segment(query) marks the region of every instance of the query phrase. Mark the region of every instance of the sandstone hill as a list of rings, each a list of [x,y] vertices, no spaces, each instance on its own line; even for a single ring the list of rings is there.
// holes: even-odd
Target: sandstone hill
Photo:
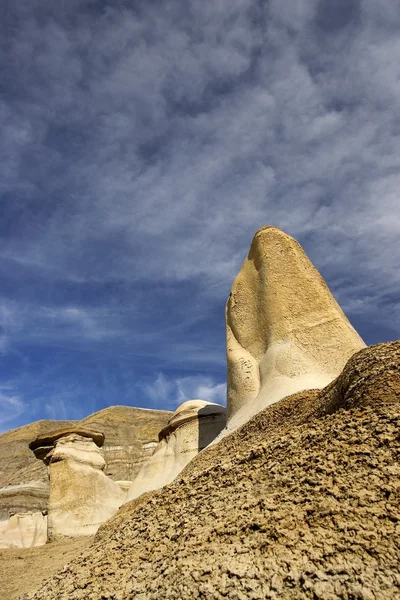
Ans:
[[[159,491],[146,494],[127,504],[98,531],[94,544],[25,600],[88,600],[231,599],[239,600],[273,598],[338,600],[384,600],[400,598],[400,435],[400,341],[363,349],[351,358],[340,376],[323,390],[298,393],[268,407],[231,435],[200,453],[173,483]]]

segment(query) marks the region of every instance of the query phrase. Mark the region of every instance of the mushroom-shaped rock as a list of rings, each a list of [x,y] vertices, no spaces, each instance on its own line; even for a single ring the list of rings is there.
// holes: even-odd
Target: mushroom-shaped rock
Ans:
[[[322,388],[338,376],[350,356],[366,345],[349,322],[321,276],[298,243],[293,238],[275,227],[263,227],[255,235],[247,258],[233,284],[226,308],[227,352],[228,379],[227,386],[227,429],[222,432],[221,437],[240,426],[265,407],[293,393],[312,388]]]
[[[105,475],[102,471],[106,465],[98,444],[103,442],[96,431],[96,436],[90,435],[87,431],[84,437],[80,432],[66,432],[62,435],[55,435],[53,448],[42,458],[49,466],[50,492],[48,514],[48,539],[53,539],[64,536],[82,536],[94,534],[100,525],[113,516],[125,499],[126,493],[118,484]],[[49,447],[42,444],[42,440],[35,440],[33,451],[38,448]]]
[[[131,500],[148,491],[159,489],[171,482],[200,451],[213,441],[225,426],[226,422],[226,409],[220,405],[200,400],[191,400],[181,404],[173,414],[166,427],[159,432],[159,443],[133,482],[128,492],[127,501]]]
[[[49,434],[43,434],[36,437],[29,445],[29,447],[34,453],[37,458],[46,462],[45,457],[53,448],[56,441],[61,438],[73,434],[79,435],[81,437],[90,439],[99,447],[103,446],[105,437],[103,433],[85,428],[78,427],[76,428],[63,428],[55,431]]]

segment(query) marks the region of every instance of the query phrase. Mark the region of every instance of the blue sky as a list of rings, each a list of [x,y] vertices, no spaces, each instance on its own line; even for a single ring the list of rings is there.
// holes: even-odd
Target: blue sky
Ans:
[[[136,1],[120,0],[3,0],[0,10],[0,273],[0,427],[2,431],[41,418],[81,418],[94,411],[115,404],[174,409],[183,400],[197,397],[224,402],[225,390],[224,303],[256,230],[264,224],[277,225],[298,239],[327,281],[339,302],[368,344],[399,338],[400,228],[400,4],[389,0],[274,0],[260,2],[248,0]]]

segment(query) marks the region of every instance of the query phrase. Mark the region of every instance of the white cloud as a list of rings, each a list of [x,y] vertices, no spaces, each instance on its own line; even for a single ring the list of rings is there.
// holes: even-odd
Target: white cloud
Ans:
[[[175,410],[179,405],[188,400],[198,399],[226,405],[226,384],[217,382],[212,377],[203,375],[198,375],[174,378],[165,376],[163,373],[159,373],[155,381],[141,385],[144,393],[150,401],[156,405]]]
[[[16,419],[24,413],[25,407],[23,400],[19,396],[10,394],[10,390],[4,387],[0,387],[0,427],[2,428],[3,424],[7,424],[11,422]]]

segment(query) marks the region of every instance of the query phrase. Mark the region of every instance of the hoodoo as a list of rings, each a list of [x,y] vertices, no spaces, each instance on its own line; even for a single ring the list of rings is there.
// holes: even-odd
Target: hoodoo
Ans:
[[[222,436],[239,427],[264,408],[291,394],[304,390],[324,387],[339,375],[349,357],[366,345],[352,326],[331,293],[327,285],[298,243],[293,238],[275,227],[263,227],[255,235],[247,258],[233,284],[226,308],[227,352],[228,377],[227,388],[227,427]]]
[[[170,483],[198,453],[212,442],[225,426],[226,422],[225,408],[220,405],[200,400],[192,400],[184,403],[174,412],[166,427],[159,432],[159,442],[152,455],[143,466],[128,492],[127,501],[132,500],[145,492],[158,489]]]
[[[101,524],[114,515],[125,499],[126,493],[117,483],[103,473],[105,463],[100,448],[104,441],[104,435],[95,431],[77,429],[77,432],[67,430],[57,431],[43,440],[39,437],[30,447],[49,466],[50,492],[48,514],[48,539],[54,539],[65,535],[69,537],[91,535],[95,533]]]

